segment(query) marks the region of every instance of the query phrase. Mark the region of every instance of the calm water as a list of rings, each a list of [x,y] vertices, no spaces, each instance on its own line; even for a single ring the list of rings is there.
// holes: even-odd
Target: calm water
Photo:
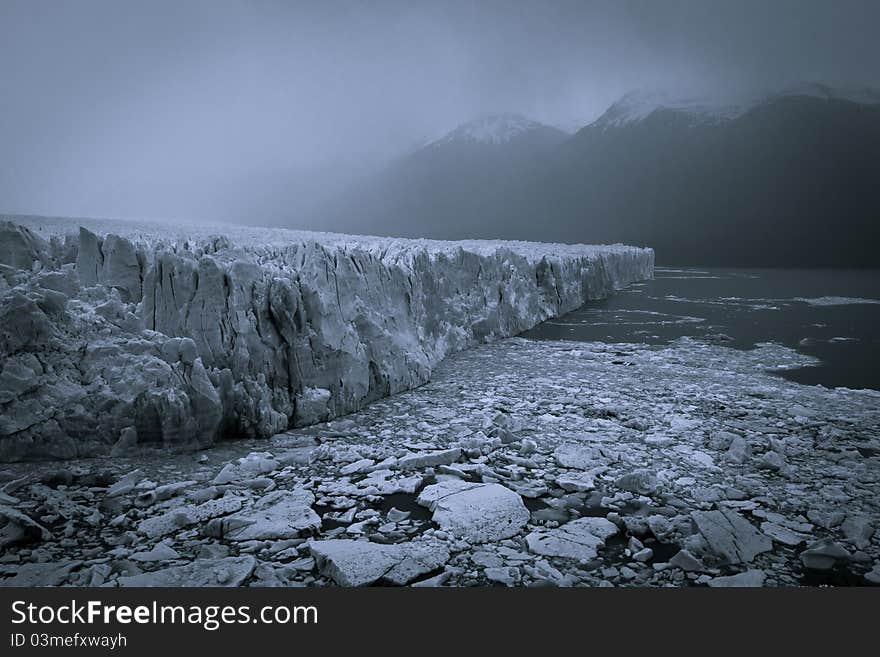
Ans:
[[[781,376],[802,383],[838,387],[880,389],[880,270],[821,270],[657,268],[654,280],[633,285],[608,299],[590,303],[564,317],[546,322],[522,335],[527,338],[664,344],[683,336],[704,338],[738,349],[749,349],[762,342],[782,343],[821,360],[821,365],[783,372]]]

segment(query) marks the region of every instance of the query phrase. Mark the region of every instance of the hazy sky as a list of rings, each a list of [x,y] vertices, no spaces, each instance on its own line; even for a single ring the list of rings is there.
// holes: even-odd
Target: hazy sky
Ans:
[[[475,2],[297,2],[293,0],[0,1],[0,211],[76,215],[241,218],[255,195],[270,196],[280,188],[302,202],[293,212],[307,211],[307,199],[333,186],[329,182],[375,164],[478,115],[493,111],[517,111],[543,121],[569,127],[590,122],[623,93],[640,88],[704,94],[779,87],[804,80],[880,86],[880,1],[706,0]]]

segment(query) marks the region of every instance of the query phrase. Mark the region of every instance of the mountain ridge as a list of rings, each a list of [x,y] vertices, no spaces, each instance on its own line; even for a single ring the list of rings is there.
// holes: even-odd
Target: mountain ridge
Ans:
[[[820,84],[776,92],[748,105],[676,101],[644,103],[642,95],[626,95],[598,119],[571,135],[518,115],[500,113],[494,123],[512,129],[499,133],[476,121],[467,122],[398,161],[338,206],[331,222],[343,217],[346,230],[438,239],[486,238],[533,239],[575,243],[616,242],[654,246],[660,263],[745,266],[880,266],[871,246],[871,227],[880,213],[880,184],[880,94],[867,90],[846,94]]]

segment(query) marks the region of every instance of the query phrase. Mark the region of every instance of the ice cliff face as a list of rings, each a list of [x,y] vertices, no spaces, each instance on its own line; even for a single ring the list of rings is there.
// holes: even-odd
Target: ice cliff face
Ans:
[[[0,223],[0,459],[80,456],[118,450],[135,442],[190,448],[205,446],[222,437],[266,437],[292,426],[314,423],[359,409],[370,401],[423,384],[444,355],[484,340],[513,335],[629,283],[653,276],[653,251],[625,246],[576,246],[514,242],[434,242],[234,228],[217,237],[201,228],[177,228],[103,222],[18,218]]]

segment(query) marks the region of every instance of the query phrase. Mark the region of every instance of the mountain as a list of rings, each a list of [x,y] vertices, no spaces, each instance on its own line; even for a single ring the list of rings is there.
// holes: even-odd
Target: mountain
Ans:
[[[338,202],[332,210],[334,225],[342,225],[346,230],[409,237],[449,238],[470,236],[499,237],[505,232],[497,221],[492,222],[498,235],[474,230],[474,222],[483,221],[487,215],[498,216],[516,187],[526,180],[532,180],[558,156],[560,147],[571,135],[517,114],[492,114],[461,125],[442,137],[399,159],[379,175],[364,182]]]
[[[571,135],[516,115],[494,115],[464,125],[402,159],[347,198],[343,213],[355,222],[345,228],[393,235],[444,238],[497,238],[576,242],[622,242],[655,247],[658,263],[754,266],[880,266],[873,237],[880,214],[880,95],[867,89],[841,90],[819,85],[805,85],[779,93],[727,103],[637,93],[625,96],[591,124]]]
[[[508,144],[514,144],[522,147],[527,143],[539,148],[558,143],[568,137],[563,131],[537,122],[515,113],[499,113],[485,116],[459,126],[442,138],[428,145],[438,148],[459,146],[465,144],[488,146],[496,146]]]
[[[755,266],[775,265],[860,266],[880,264],[872,239],[880,209],[880,104],[857,102],[846,98],[785,92],[747,106],[730,107],[663,105],[632,119],[620,121],[620,107],[613,107],[595,123],[581,130],[567,143],[547,175],[529,185],[527,192],[554,204],[558,227],[573,221],[586,239],[648,243],[656,248],[659,262]]]
[[[668,111],[675,112],[687,117],[692,124],[711,124],[738,117],[744,112],[744,105],[737,102],[721,102],[698,98],[682,98],[658,92],[633,91],[625,95],[608,108],[590,127],[604,130],[629,126],[639,123],[658,111]]]
[[[847,101],[860,104],[880,104],[880,91],[866,87],[841,88],[815,83],[804,83],[770,94],[733,97],[725,100],[696,97],[680,97],[661,92],[634,91],[625,95],[611,106],[592,126],[600,128],[620,127],[637,123],[645,119],[655,112],[663,110],[675,112],[688,117],[692,124],[717,124],[740,117],[756,107],[784,98],[811,98],[825,100]]]

